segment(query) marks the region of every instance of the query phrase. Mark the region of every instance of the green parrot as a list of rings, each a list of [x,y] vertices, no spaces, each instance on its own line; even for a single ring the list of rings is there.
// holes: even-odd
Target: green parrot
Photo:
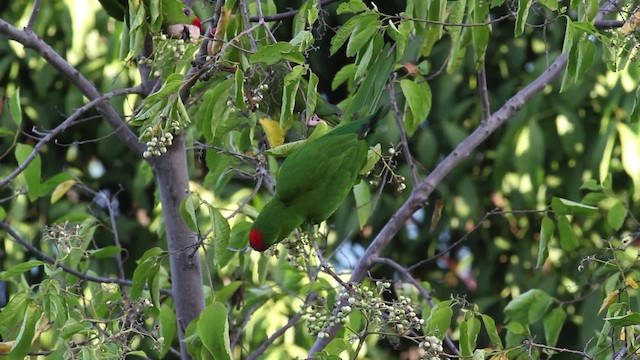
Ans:
[[[334,213],[347,196],[355,184],[366,161],[369,147],[365,136],[378,120],[386,115],[388,108],[382,106],[375,113],[360,120],[341,125],[324,135],[309,141],[285,159],[276,178],[275,195],[265,206],[253,223],[249,236],[249,243],[255,251],[264,251],[287,236],[296,228],[306,222],[316,224],[325,220]]]
[[[192,39],[198,39],[202,31],[202,26],[200,20],[195,14],[192,9],[187,6],[180,0],[162,0],[159,4],[161,28],[170,38],[184,38],[188,37]],[[125,21],[129,27],[131,27],[130,20],[131,12],[128,8],[129,0],[99,0],[106,12],[112,17],[120,21]],[[149,0],[139,1],[133,3],[143,4],[147,9],[147,13],[154,14],[153,10],[149,8]],[[155,32],[153,24],[151,27],[152,33]]]

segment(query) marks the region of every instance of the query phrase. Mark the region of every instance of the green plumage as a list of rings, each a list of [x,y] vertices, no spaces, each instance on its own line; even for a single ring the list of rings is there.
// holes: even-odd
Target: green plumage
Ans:
[[[275,195],[255,220],[250,235],[250,243],[254,250],[263,251],[286,237],[296,228],[306,222],[316,224],[325,220],[334,213],[348,195],[358,179],[359,173],[366,161],[369,145],[364,138],[367,132],[379,118],[385,114],[379,109],[375,114],[354,122],[339,126],[325,135],[309,142],[286,158],[281,167],[276,180]]]
[[[181,0],[162,0],[159,4],[159,14],[161,14],[161,23],[163,27],[178,24],[195,25],[197,17],[189,7],[184,4]],[[106,12],[112,17],[120,21],[125,21],[129,22],[128,0],[99,0]],[[148,0],[138,1],[139,6],[145,6],[149,14],[153,15],[156,9],[151,9]],[[200,23],[198,19],[197,24],[198,27]]]

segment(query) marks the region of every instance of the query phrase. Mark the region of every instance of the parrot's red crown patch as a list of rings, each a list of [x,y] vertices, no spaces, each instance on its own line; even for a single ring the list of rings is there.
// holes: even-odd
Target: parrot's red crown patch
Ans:
[[[200,19],[197,17],[195,17],[192,23],[192,25],[197,26],[200,30],[201,34],[202,32],[202,27]]]
[[[251,246],[254,250],[259,251],[261,252],[266,250],[267,248],[263,241],[263,233],[258,230],[254,228],[252,228],[249,235],[249,242]]]

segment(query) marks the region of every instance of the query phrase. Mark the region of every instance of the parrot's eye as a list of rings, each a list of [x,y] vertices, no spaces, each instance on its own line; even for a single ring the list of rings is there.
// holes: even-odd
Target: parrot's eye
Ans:
[[[187,8],[184,8],[183,11],[184,15],[188,17],[191,17],[191,9]]]

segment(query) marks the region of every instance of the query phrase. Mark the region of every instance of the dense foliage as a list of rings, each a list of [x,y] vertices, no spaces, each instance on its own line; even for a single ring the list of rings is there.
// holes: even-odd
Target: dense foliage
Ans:
[[[405,358],[619,358],[640,352],[636,337],[640,324],[637,289],[640,194],[640,126],[637,3],[617,1],[498,0],[320,1],[186,1],[205,24],[201,39],[168,39],[153,22],[163,1],[128,1],[137,10],[124,23],[110,17],[97,0],[0,3],[0,353],[16,360],[35,353],[52,358],[117,358],[135,354],[155,358]],[[376,127],[362,179],[334,215],[318,227],[308,223],[264,254],[247,247],[250,225],[273,195],[274,183],[282,158],[335,125],[374,112],[381,105],[391,111]]]

